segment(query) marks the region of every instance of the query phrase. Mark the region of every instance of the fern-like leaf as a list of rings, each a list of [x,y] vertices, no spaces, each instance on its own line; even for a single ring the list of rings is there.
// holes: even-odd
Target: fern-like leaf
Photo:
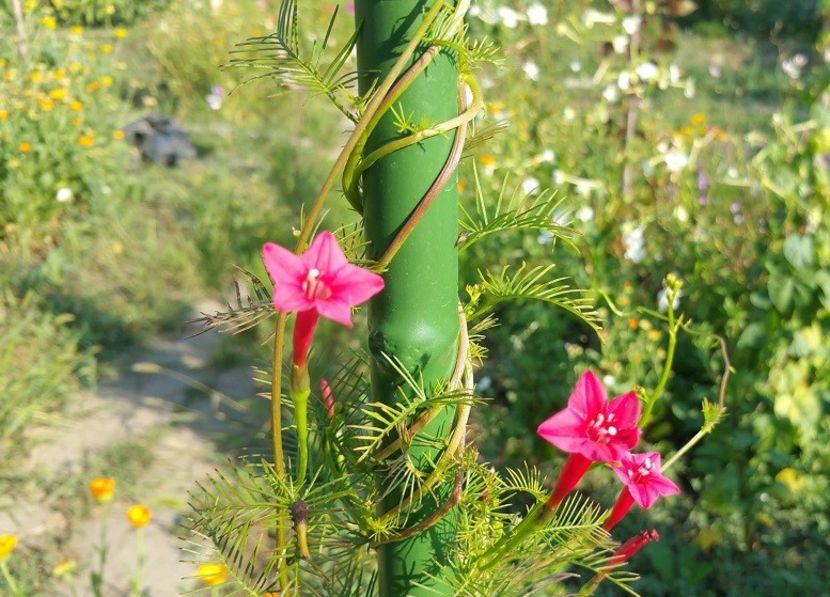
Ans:
[[[469,320],[474,320],[488,312],[497,304],[509,300],[538,300],[561,308],[571,313],[598,332],[601,328],[602,321],[598,312],[594,309],[593,302],[582,290],[572,288],[567,283],[568,278],[562,277],[549,280],[543,279],[556,266],[552,264],[533,267],[522,264],[514,274],[510,275],[508,266],[504,267],[499,274],[479,271],[480,281],[476,286],[476,291],[481,293],[481,298],[467,315]]]
[[[227,310],[210,313],[202,313],[202,317],[191,320],[185,323],[199,325],[205,328],[193,335],[198,335],[211,330],[232,334],[236,334],[249,330],[270,317],[275,313],[269,288],[255,274],[241,267],[236,267],[250,282],[245,299],[239,281],[235,281],[235,304],[228,303]]]
[[[557,222],[554,216],[562,207],[564,200],[557,197],[555,193],[549,190],[541,190],[527,196],[516,186],[508,196],[507,191],[509,176],[504,178],[499,195],[493,207],[488,209],[477,173],[474,169],[476,193],[474,210],[470,211],[461,205],[462,217],[460,224],[462,230],[458,243],[460,249],[466,249],[490,235],[510,230],[546,230],[554,237],[573,246],[573,240],[577,235],[576,231],[568,225]]]

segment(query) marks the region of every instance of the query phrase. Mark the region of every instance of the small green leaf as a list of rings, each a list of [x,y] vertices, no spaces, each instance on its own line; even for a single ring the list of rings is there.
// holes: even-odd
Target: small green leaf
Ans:
[[[768,290],[770,298],[776,310],[783,315],[789,314],[792,306],[795,286],[793,280],[788,276],[775,271],[770,274],[768,285]]]
[[[791,234],[786,239],[783,246],[784,255],[791,265],[797,269],[801,269],[812,265],[814,255],[812,237],[804,235]]]

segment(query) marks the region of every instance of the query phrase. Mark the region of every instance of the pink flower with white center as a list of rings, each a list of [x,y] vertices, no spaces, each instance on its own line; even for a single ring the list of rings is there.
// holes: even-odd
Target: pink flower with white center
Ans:
[[[600,461],[608,462],[618,460],[638,443],[640,434],[637,424],[640,414],[639,400],[632,391],[609,402],[604,388],[593,372],[589,371],[581,376],[569,398],[567,407],[552,416],[539,425],[537,433],[547,441],[570,454],[561,472],[554,490],[545,507],[551,512],[576,486],[593,462]]]
[[[563,451],[580,455],[592,461],[612,462],[618,460],[636,445],[640,437],[640,431],[637,425],[640,415],[640,404],[635,392],[629,392],[608,402],[606,392],[599,380],[593,372],[587,371],[579,379],[569,398],[567,407],[552,416],[539,425],[537,433],[546,440]]]
[[[640,454],[627,454],[622,457],[619,465],[613,469],[625,486],[618,497],[608,521],[604,525],[605,529],[610,531],[628,512],[635,502],[643,509],[648,509],[662,496],[678,495],[681,489],[672,481],[661,473],[661,458],[658,452],[647,452]]]
[[[362,304],[383,289],[384,281],[380,275],[349,263],[332,233],[327,231],[319,234],[303,254],[298,255],[274,243],[266,243],[262,249],[263,262],[274,284],[273,302],[278,312],[298,312],[294,335],[294,362],[298,365],[304,365],[319,315],[352,328],[351,312],[352,307]]]

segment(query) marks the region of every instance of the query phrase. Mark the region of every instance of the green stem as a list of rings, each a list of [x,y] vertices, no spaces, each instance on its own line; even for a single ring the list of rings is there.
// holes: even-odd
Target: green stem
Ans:
[[[307,390],[291,394],[295,409],[294,418],[297,430],[298,444],[298,460],[297,475],[298,483],[302,484],[306,480],[309,458],[308,433],[308,423],[307,419],[308,407],[308,401],[310,392]]]
[[[669,337],[666,354],[662,371],[658,383],[653,392],[649,395],[639,422],[639,427],[644,428],[647,426],[654,406],[665,390],[672,370],[676,347],[678,330],[681,322],[675,319],[674,310],[671,303],[673,299],[669,296],[669,302],[667,310],[668,328],[668,333]]]
[[[662,465],[662,471],[664,472],[672,466],[683,456],[706,436],[712,429],[701,429],[680,449]]]
[[[10,590],[15,597],[22,595],[18,586],[14,580],[8,568],[7,561],[6,563],[6,559],[0,560],[0,570],[7,585]]]

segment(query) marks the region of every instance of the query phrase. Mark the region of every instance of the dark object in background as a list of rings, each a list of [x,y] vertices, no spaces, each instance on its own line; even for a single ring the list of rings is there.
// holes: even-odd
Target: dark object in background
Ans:
[[[161,164],[174,168],[180,161],[196,157],[196,151],[186,132],[169,117],[161,115],[150,115],[126,126],[122,129],[128,142],[136,146],[139,150],[143,161]]]

